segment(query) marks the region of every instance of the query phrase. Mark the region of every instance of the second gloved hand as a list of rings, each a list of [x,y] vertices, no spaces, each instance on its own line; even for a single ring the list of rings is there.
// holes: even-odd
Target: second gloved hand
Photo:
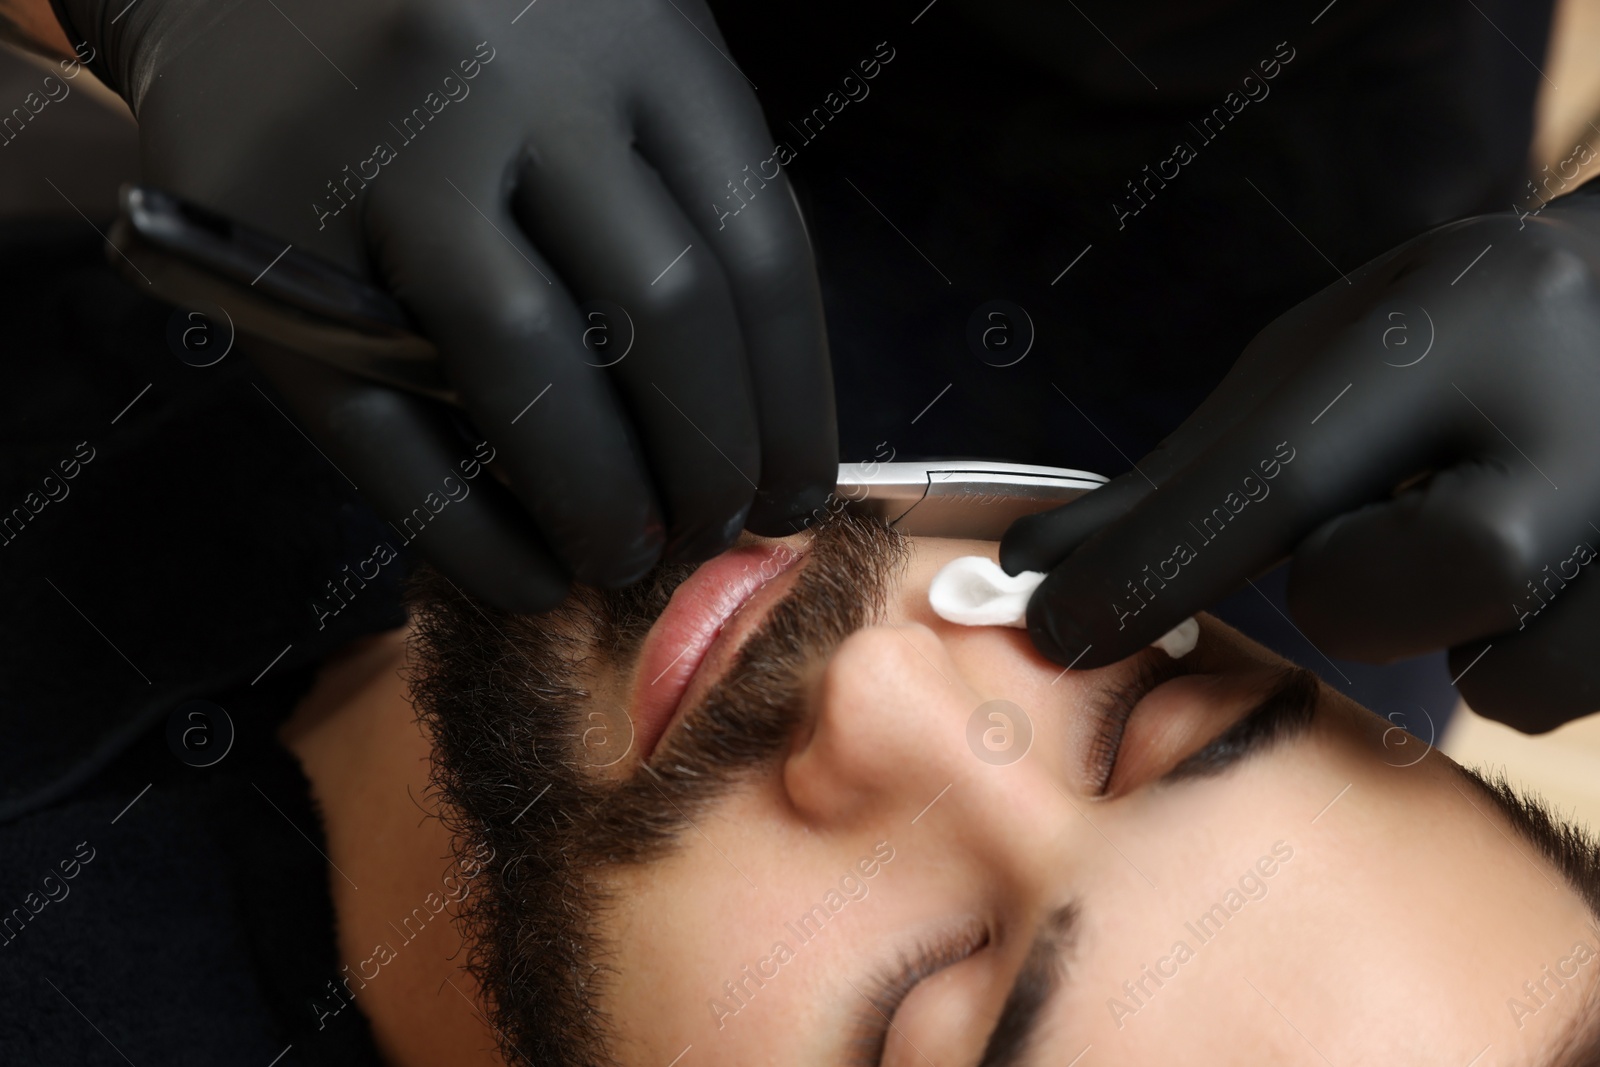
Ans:
[[[1438,227],[1334,283],[1263,329],[1210,398],[1133,471],[1063,508],[1017,521],[1001,543],[1006,571],[1050,571],[1028,606],[1029,630],[1041,651],[1060,663],[1089,669],[1122,658],[1289,556],[1289,607],[1301,630],[1326,653],[1379,662],[1447,647],[1460,691],[1476,710],[1526,731],[1546,730],[1600,707],[1600,576],[1592,566],[1600,535],[1600,197],[1579,191],[1534,216],[1487,215]]]

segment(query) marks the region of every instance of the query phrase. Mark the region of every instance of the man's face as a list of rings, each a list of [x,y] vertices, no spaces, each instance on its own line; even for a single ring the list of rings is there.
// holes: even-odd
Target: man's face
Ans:
[[[780,737],[699,808],[662,796],[682,816],[673,849],[603,870],[611,901],[600,922],[608,978],[598,995],[620,1062],[647,1067],[716,1063],[869,1064],[940,1067],[1189,1063],[1532,1063],[1577,1012],[1592,980],[1594,937],[1585,905],[1447,759],[1334,693],[1288,672],[1287,664],[1213,620],[1203,619],[1198,649],[1177,663],[1156,649],[1100,671],[1066,671],[1036,654],[1023,630],[948,625],[927,607],[928,583],[943,564],[963,554],[997,555],[997,543],[910,537],[900,564],[844,576],[814,598],[880,580],[887,594],[875,619],[790,657],[793,706]],[[838,562],[813,552],[760,590],[734,620],[646,762],[637,750],[593,773],[627,780],[665,775],[719,738],[698,716],[742,667],[731,645],[755,646],[786,602],[807,594],[807,568]],[[606,664],[596,694],[636,693],[636,654]]]

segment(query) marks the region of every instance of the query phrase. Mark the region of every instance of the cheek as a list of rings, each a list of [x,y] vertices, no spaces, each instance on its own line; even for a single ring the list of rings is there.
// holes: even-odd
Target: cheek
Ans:
[[[940,635],[963,683],[977,695],[968,713],[984,702],[1004,699],[1020,708],[1032,733],[1028,761],[1074,792],[1088,794],[1091,786],[1085,765],[1097,728],[1093,701],[1086,697],[1081,672],[1068,672],[1038,653],[1025,630],[1002,627],[962,627],[940,621]]]
[[[941,636],[963,684],[976,695],[974,705],[1000,700],[1019,709],[1034,743],[1030,758],[1043,758],[1053,771],[1065,770],[1059,759],[1069,753],[1080,751],[1078,732],[1087,716],[1081,715],[1081,701],[1072,698],[1072,686],[1066,679],[1052,686],[1054,680],[1062,679],[1062,669],[1036,652],[1025,630],[1003,627],[964,627],[947,624]]]
[[[936,618],[930,624],[946,646],[949,656],[972,687],[982,692],[995,691],[994,695],[1013,699],[1026,698],[1028,702],[1040,704],[1060,696],[1063,686],[1050,684],[1063,673],[1060,667],[1044,657],[1034,648],[1026,630],[1011,627],[985,626],[972,627],[956,625]]]

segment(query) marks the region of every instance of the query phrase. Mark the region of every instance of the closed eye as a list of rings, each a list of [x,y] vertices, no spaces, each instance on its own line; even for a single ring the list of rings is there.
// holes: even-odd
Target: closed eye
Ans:
[[[857,1013],[846,1048],[846,1064],[850,1067],[880,1067],[896,1013],[915,987],[934,974],[966,959],[988,944],[988,930],[972,925],[917,944],[910,953],[902,952],[895,966],[885,973],[875,974],[865,987],[855,989],[867,1003]]]
[[[1112,684],[1096,695],[1093,718],[1095,733],[1086,754],[1088,781],[1093,784],[1092,796],[1105,796],[1109,787],[1125,729],[1134,709],[1145,695],[1163,683],[1177,677],[1196,672],[1194,664],[1158,652],[1157,656],[1146,655],[1136,660],[1136,668],[1131,676]]]

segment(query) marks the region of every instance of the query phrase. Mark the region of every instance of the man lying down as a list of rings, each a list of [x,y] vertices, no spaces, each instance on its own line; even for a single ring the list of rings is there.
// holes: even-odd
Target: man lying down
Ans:
[[[459,855],[492,856],[460,906],[468,948],[450,964],[475,978],[504,1061],[577,1065],[856,1064],[892,1067],[1058,1067],[1112,1064],[1598,1064],[1595,918],[1600,882],[1594,842],[1498,784],[1485,782],[1208,617],[1194,652],[1175,660],[1156,647],[1104,670],[1064,672],[1038,655],[1021,629],[951,626],[927,607],[930,578],[957,555],[996,553],[996,543],[905,537],[876,521],[845,516],[785,542],[749,539],[671,597],[694,567],[669,566],[627,591],[579,590],[552,616],[506,616],[426,574],[416,588],[406,687],[379,670],[314,694],[288,729],[326,815],[332,857],[388,849],[391,870],[437,858],[420,844],[398,848],[355,798],[375,796],[403,750],[427,754],[406,700],[432,735],[434,797]],[[416,1052],[466,1015],[442,968],[409,994],[345,986],[372,1018],[382,1046]],[[333,879],[347,959],[372,905]],[[753,590],[700,661],[693,628]]]

